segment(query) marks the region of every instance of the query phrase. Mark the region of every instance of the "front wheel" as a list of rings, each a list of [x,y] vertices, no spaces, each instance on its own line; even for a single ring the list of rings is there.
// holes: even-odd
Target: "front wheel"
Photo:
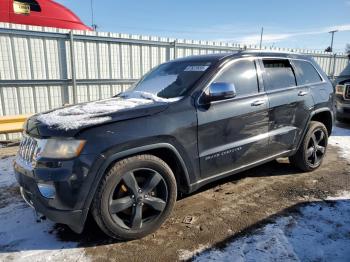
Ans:
[[[152,155],[137,155],[117,162],[104,177],[100,184],[94,199],[92,207],[92,213],[94,218],[101,229],[108,235],[114,238],[128,240],[140,238],[157,230],[169,215],[173,208],[176,200],[177,192],[176,181],[173,173],[169,166],[161,159]]]
[[[328,143],[328,132],[324,124],[315,121],[311,121],[307,132],[298,150],[295,155],[294,155],[289,158],[291,163],[302,170],[307,172],[312,171],[316,169],[321,165],[325,155]]]

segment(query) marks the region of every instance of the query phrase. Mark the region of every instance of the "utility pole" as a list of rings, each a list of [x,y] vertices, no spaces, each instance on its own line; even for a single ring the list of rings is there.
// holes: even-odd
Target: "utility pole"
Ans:
[[[329,32],[332,36],[331,37],[331,41],[330,52],[333,52],[333,47],[334,39],[334,35],[337,31],[338,33],[338,30],[333,30]]]
[[[334,72],[335,66],[336,55],[334,53],[333,60],[333,72],[331,72],[332,60],[332,56],[331,54],[329,65],[328,73],[332,78],[333,80],[334,76]],[[332,36],[331,37],[331,44],[329,49],[327,50],[332,53],[333,51],[334,35],[334,34],[339,31],[337,30],[333,30],[329,32]]]
[[[97,29],[97,26],[94,22],[94,15],[93,4],[93,0],[90,1],[91,9],[91,25],[94,31],[98,30]]]
[[[260,43],[260,51],[262,49],[262,45],[263,35],[264,29],[262,26],[261,30]]]

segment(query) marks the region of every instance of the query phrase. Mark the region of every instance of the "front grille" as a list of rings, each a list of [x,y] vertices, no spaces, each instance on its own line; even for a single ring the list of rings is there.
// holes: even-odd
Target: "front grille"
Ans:
[[[345,99],[350,99],[350,85],[346,85],[345,88]]]
[[[27,135],[23,135],[23,138],[21,142],[19,147],[18,156],[23,160],[28,163],[32,163],[37,153],[38,149],[38,145],[37,140]]]

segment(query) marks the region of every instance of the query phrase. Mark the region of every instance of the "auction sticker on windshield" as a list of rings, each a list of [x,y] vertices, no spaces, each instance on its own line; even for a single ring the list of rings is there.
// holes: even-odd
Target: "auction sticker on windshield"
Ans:
[[[190,71],[201,72],[207,70],[209,66],[187,66],[184,71],[188,71],[186,72]]]

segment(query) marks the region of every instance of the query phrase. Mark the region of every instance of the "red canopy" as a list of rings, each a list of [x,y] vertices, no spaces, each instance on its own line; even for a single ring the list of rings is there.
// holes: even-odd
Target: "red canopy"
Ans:
[[[91,30],[91,28],[82,23],[82,21],[71,11],[62,5],[51,0],[0,0],[0,22],[14,23],[21,24],[41,26],[60,28],[68,29],[83,30]]]

